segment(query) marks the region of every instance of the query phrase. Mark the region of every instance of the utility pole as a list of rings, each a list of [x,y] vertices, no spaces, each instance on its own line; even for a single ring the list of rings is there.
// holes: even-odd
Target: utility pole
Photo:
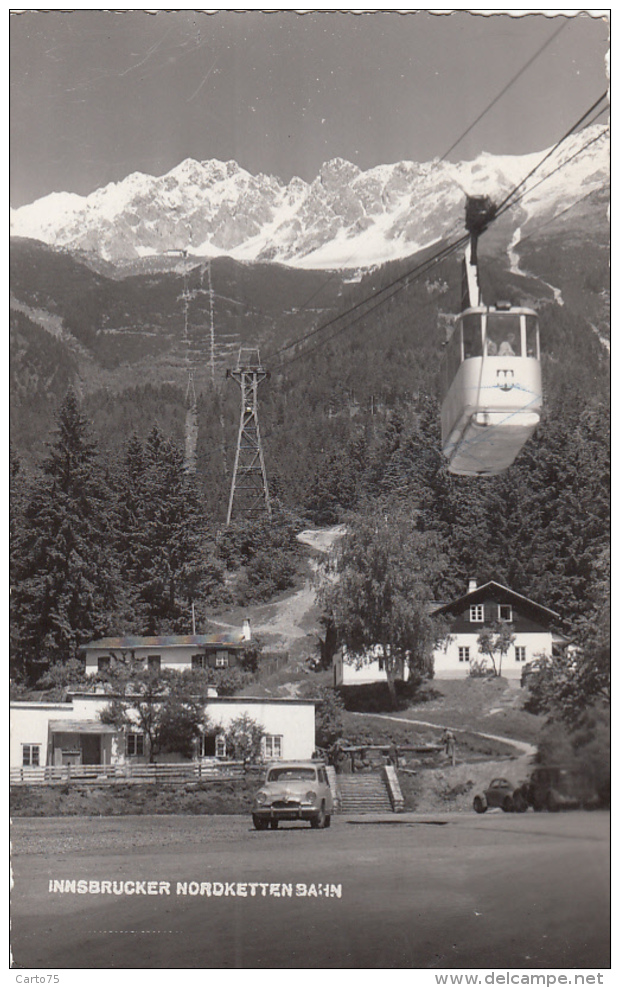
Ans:
[[[227,370],[226,376],[231,378],[239,384],[241,391],[241,414],[227,517],[227,526],[231,521],[234,512],[247,517],[254,517],[265,512],[271,517],[271,507],[258,421],[258,385],[270,376],[262,366],[258,349],[240,348],[237,367]]]

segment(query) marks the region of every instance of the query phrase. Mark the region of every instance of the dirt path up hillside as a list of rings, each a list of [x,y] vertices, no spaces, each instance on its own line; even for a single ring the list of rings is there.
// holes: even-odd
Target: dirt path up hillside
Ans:
[[[262,605],[247,608],[253,634],[268,638],[269,644],[283,650],[290,650],[303,639],[319,632],[318,616],[314,611],[316,604],[316,593],[313,578],[309,576],[301,589],[279,600]],[[297,537],[301,543],[320,553],[328,553],[337,539],[344,534],[344,529],[341,525],[328,528],[302,531]],[[223,620],[210,619],[210,623],[227,628],[237,627],[237,624]],[[316,569],[316,561],[310,558],[310,565],[313,573]]]

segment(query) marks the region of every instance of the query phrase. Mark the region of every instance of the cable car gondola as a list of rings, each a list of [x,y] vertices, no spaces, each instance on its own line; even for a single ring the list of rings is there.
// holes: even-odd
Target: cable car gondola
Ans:
[[[462,309],[446,347],[442,367],[442,450],[449,462],[449,472],[462,475],[492,475],[500,473],[510,466],[539,423],[542,406],[542,392],[538,317],[533,309],[497,302],[494,307],[482,304],[478,279],[477,240],[494,216],[494,207],[486,197],[470,197],[467,202],[466,223],[471,238],[465,252]]]

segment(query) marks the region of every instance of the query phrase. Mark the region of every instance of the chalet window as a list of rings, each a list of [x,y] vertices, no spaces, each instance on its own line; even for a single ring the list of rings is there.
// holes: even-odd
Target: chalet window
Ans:
[[[198,753],[200,757],[212,757],[216,756],[216,739],[215,735],[202,734],[199,738]]]
[[[525,646],[515,646],[515,662],[526,662],[526,650]]]
[[[215,751],[216,757],[221,758],[226,758],[226,744],[225,739],[223,735],[218,735],[216,738]]]
[[[470,648],[467,646],[463,647],[458,647],[458,654],[459,662],[470,662]]]
[[[159,672],[161,669],[161,655],[147,655],[147,664],[149,671]]]
[[[227,651],[216,651],[216,657],[215,664],[216,668],[228,668],[229,664],[229,656]]]
[[[191,655],[191,669],[203,669],[208,667],[208,664],[206,654],[202,653]]]
[[[482,604],[470,605],[470,622],[482,623],[484,620],[484,607]]]
[[[41,746],[38,744],[22,744],[22,765],[26,767],[38,767],[40,764],[40,750]]]
[[[282,736],[276,736],[266,735],[263,740],[264,742],[264,750],[265,758],[270,759],[282,758]]]
[[[144,735],[139,732],[129,732],[126,737],[126,752],[127,756],[144,756]]]
[[[111,656],[99,656],[97,660],[97,664],[98,672],[103,672],[109,670],[111,662]]]
[[[500,621],[511,623],[513,619],[512,609],[511,605],[501,604],[498,607],[498,616]]]

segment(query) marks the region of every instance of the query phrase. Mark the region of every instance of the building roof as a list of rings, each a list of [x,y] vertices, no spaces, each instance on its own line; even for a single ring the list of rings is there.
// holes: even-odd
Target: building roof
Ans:
[[[213,704],[249,704],[306,705],[316,705],[319,701],[315,699],[311,699],[296,697],[286,697],[246,696],[235,695],[231,696],[222,696],[206,697],[205,706]],[[110,700],[122,695],[117,693],[109,693],[77,691],[68,693],[73,698],[100,700]],[[128,700],[142,695],[127,693],[122,694],[123,699]]]
[[[248,644],[249,640],[245,637],[242,630],[208,635],[174,635],[109,637],[89,642],[82,646],[83,650],[90,649],[122,649],[170,647],[172,646],[181,647],[219,646],[223,645],[239,647]]]
[[[484,584],[454,600],[443,605],[434,610],[433,614],[447,613],[459,611],[472,604],[481,603],[492,593],[496,593],[527,608],[533,609],[555,620],[560,620],[560,614],[522,595],[495,581],[489,581]]]
[[[52,733],[69,733],[92,734],[112,734],[117,733],[118,728],[104,723],[98,720],[49,720],[49,728]]]

